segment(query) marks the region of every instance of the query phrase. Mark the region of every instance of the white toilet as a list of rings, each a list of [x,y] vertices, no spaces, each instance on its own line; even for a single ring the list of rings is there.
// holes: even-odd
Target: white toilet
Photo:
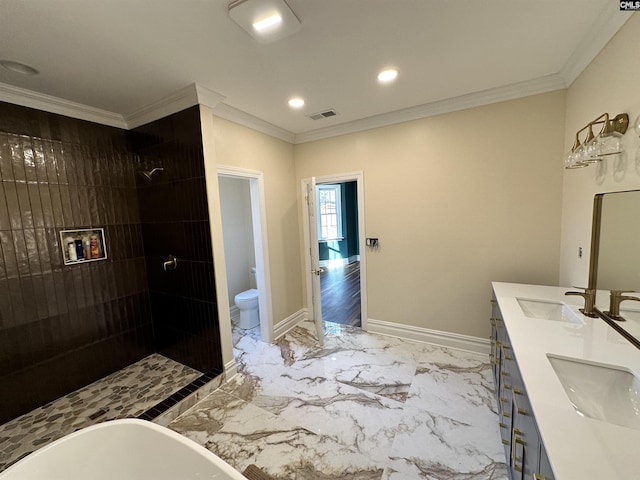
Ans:
[[[250,329],[259,325],[258,290],[255,288],[256,284],[255,275],[256,270],[254,266],[251,270],[250,286],[255,287],[242,292],[235,296],[234,301],[240,312],[240,317],[238,326],[243,329]]]

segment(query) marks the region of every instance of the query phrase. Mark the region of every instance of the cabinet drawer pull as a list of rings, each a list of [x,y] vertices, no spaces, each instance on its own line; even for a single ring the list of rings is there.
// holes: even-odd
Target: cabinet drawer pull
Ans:
[[[522,473],[522,467],[516,464],[514,464],[513,469],[518,472],[521,473]]]
[[[512,390],[512,387],[508,385],[504,384],[506,385],[503,385],[503,389],[508,390]]]
[[[513,398],[513,403],[516,410],[518,414],[523,415],[528,415],[527,411],[524,409],[520,408],[517,404],[517,398],[515,395]]]
[[[503,357],[507,360],[513,360],[513,357],[510,356],[505,354],[505,357]]]
[[[507,425],[501,422],[499,424],[500,429],[501,428],[507,429],[508,427]]]
[[[513,431],[514,434],[517,435],[524,436],[524,433],[518,429],[516,428],[514,428]]]
[[[511,443],[507,440],[503,439],[501,439],[502,444],[504,445],[508,445]]]
[[[519,395],[523,395],[523,392],[518,389],[513,389],[513,393]]]
[[[508,372],[504,371],[501,371],[501,376],[507,376],[509,375]]]
[[[549,480],[548,478],[540,474],[536,473],[535,472],[533,476],[534,480]]]

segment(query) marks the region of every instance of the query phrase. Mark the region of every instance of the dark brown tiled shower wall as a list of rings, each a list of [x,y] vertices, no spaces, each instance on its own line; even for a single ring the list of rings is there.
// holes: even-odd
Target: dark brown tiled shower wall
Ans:
[[[131,132],[0,102],[0,424],[157,351],[202,371],[222,368],[214,287],[198,107]],[[59,242],[60,229],[103,227],[109,259],[64,267]],[[165,163],[162,181],[145,185],[135,172],[149,163]],[[181,261],[175,275],[169,276],[160,270],[166,244]],[[134,146],[143,154],[141,163]]]
[[[138,191],[146,261],[157,351],[202,373],[217,369],[222,372],[222,365],[210,230],[199,107],[195,106],[132,131],[133,148],[140,154],[143,168],[148,171],[157,167],[165,169],[155,174],[150,181],[138,175]],[[170,253],[178,259],[177,269],[163,272],[163,263]]]
[[[137,205],[134,155],[127,150],[127,139],[124,131],[0,102],[0,379],[0,424],[142,358],[153,351],[153,336],[148,296],[141,227]],[[103,227],[109,256],[108,260],[64,267],[60,247],[60,229]]]

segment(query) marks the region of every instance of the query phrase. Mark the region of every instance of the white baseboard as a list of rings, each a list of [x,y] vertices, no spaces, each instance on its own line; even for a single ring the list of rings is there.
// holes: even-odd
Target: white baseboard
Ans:
[[[300,323],[308,319],[308,310],[305,308],[303,308],[281,321],[274,325],[274,339],[277,339],[281,337],[291,330]]]
[[[319,260],[319,267],[326,267],[334,265],[338,265],[345,266],[356,261],[360,261],[360,255],[354,255],[347,258],[336,259],[328,260]]]
[[[240,312],[237,306],[235,305],[231,305],[229,311],[230,309],[230,316],[231,322],[235,325],[237,325],[239,321],[240,316]]]
[[[446,347],[466,351],[488,355],[490,352],[490,341],[486,339],[443,331],[433,330],[421,327],[411,326],[368,318],[368,331],[370,332]]]
[[[225,381],[227,382],[234,378],[237,374],[238,373],[237,369],[237,365],[235,359],[232,359],[224,365]]]

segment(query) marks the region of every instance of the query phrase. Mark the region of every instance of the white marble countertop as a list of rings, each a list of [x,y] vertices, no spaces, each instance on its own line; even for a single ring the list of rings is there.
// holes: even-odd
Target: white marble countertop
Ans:
[[[577,289],[569,287],[554,287],[493,282],[493,287],[540,432],[557,480],[589,479],[626,480],[640,478],[640,430],[612,424],[581,416],[575,411],[546,355],[552,354],[579,359],[601,364],[623,367],[638,375],[640,371],[640,351],[599,318],[588,318],[577,311],[584,303],[582,297],[564,296],[564,292]],[[569,306],[582,320],[583,324],[544,320],[526,317],[516,298],[560,302]],[[609,305],[597,303],[598,308],[605,311]],[[598,299],[607,297],[599,294]]]

